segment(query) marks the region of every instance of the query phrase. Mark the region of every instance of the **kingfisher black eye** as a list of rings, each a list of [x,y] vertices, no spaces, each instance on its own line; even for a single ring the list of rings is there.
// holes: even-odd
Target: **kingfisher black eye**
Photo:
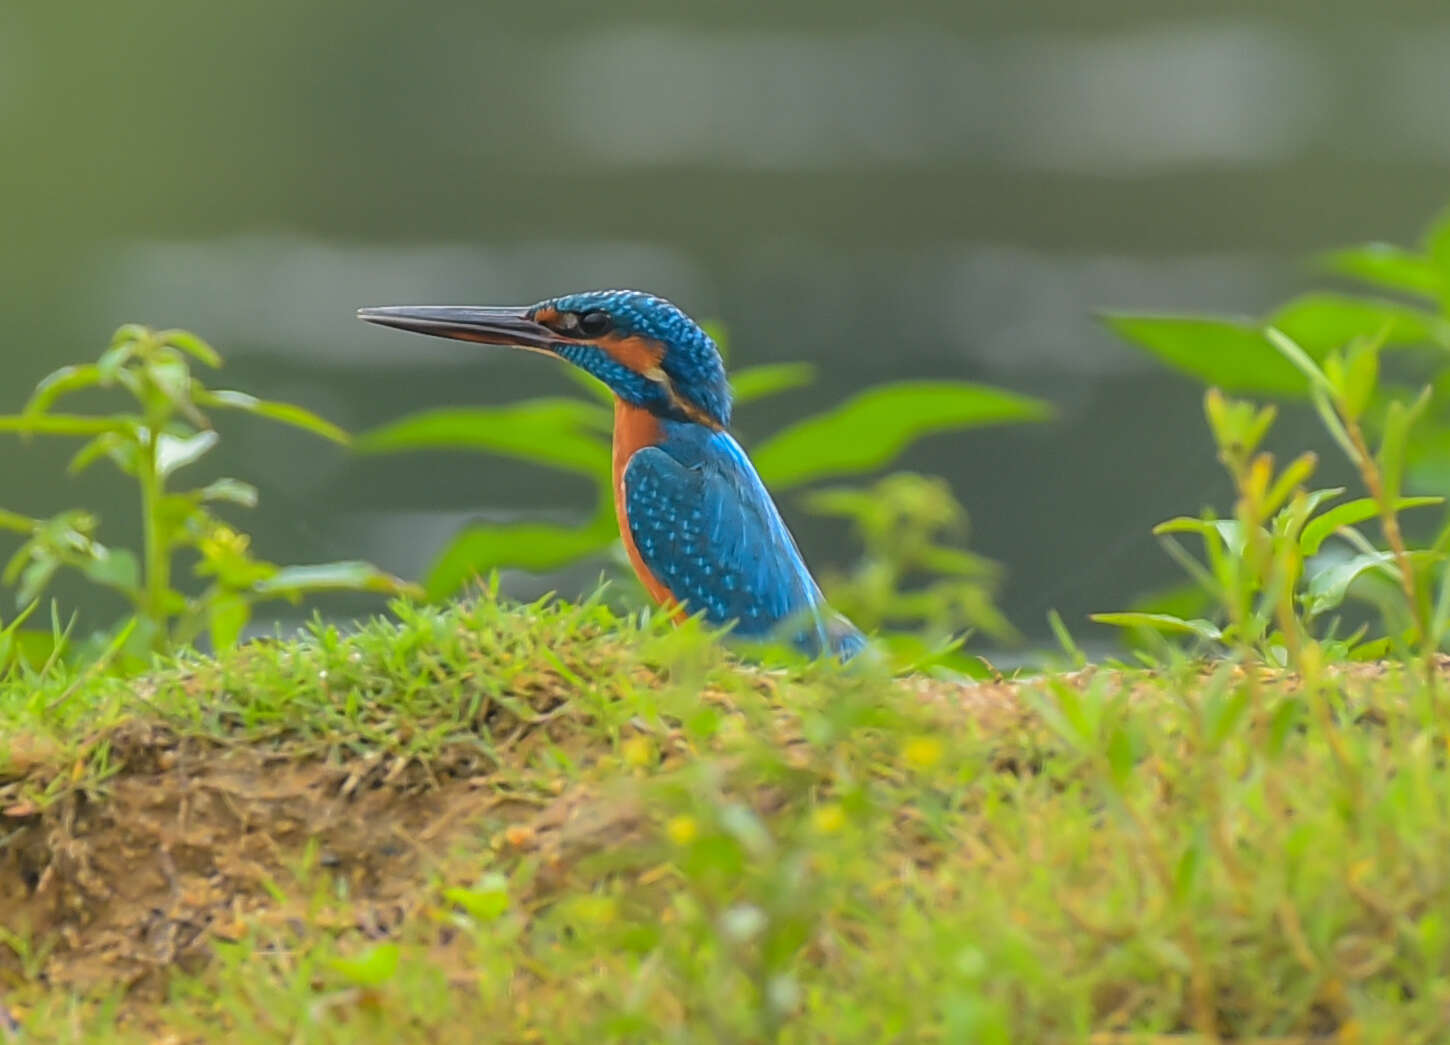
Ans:
[[[611,317],[605,312],[596,310],[582,314],[578,320],[578,329],[585,337],[599,337],[609,332],[613,325]]]

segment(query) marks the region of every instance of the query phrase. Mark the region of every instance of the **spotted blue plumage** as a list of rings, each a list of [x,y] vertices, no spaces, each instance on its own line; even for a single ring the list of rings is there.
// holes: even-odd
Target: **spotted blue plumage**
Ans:
[[[695,424],[663,421],[659,445],[638,450],[627,463],[624,474],[627,516],[632,538],[645,565],[690,612],[702,611],[707,620],[721,625],[733,621],[736,633],[750,638],[777,638],[789,641],[810,655],[830,652],[845,659],[866,645],[861,632],[827,607],[777,509],[743,450],[729,433]]]
[[[638,291],[614,290],[569,294],[542,302],[536,308],[548,306],[563,312],[603,311],[610,315],[616,330],[655,341],[666,348],[660,366],[671,380],[677,394],[724,428],[731,420],[731,394],[723,363],[713,340],[689,316],[668,300]],[[559,352],[565,358],[600,378],[625,400],[682,421],[660,386],[611,359],[602,349],[592,345],[561,346]]]
[[[663,408],[668,405],[667,398],[658,384],[639,374],[615,359],[597,345],[564,343],[554,349],[560,357],[586,371],[603,382],[617,395],[636,405],[648,408]]]

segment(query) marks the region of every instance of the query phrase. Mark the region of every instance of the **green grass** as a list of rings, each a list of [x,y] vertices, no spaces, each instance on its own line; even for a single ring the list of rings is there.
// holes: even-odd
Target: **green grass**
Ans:
[[[1443,719],[1421,673],[1375,664],[1290,676],[1225,664],[1129,673],[1101,669],[1013,685],[894,680],[874,666],[744,668],[700,627],[616,620],[600,603],[508,606],[488,597],[443,611],[405,606],[345,637],[322,625],[301,639],[244,645],[218,660],[187,659],[130,682],[103,675],[10,680],[0,691],[0,993],[30,1040],[900,1042],[1223,1040],[1444,1041],[1450,1019],[1450,773]]]

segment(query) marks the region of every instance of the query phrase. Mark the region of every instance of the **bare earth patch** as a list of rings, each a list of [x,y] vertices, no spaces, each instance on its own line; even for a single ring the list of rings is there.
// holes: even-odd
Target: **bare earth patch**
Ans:
[[[315,845],[317,862],[348,880],[357,909],[379,934],[406,917],[415,904],[423,868],[460,832],[486,819],[519,814],[508,802],[468,777],[468,765],[433,765],[427,775],[417,766],[294,764],[285,757],[243,747],[220,749],[198,742],[180,743],[165,730],[137,728],[113,739],[126,765],[101,803],[72,795],[34,814],[13,808],[3,822],[11,842],[0,850],[0,923],[51,946],[42,975],[55,986],[154,985],[153,973],[204,957],[213,938],[230,939],[241,933],[244,919],[275,903],[269,886],[289,882],[305,847]],[[15,955],[0,951],[0,962],[15,963]]]

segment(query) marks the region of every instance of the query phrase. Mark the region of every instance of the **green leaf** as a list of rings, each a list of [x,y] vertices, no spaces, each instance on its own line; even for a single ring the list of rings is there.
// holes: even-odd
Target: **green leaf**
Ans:
[[[609,548],[618,537],[616,527],[604,519],[583,528],[570,528],[546,524],[527,523],[492,526],[475,526],[461,532],[443,549],[423,579],[427,597],[435,601],[452,595],[472,581],[496,569],[513,568],[536,572],[554,569]]]
[[[484,876],[474,888],[453,887],[444,890],[443,895],[446,900],[460,907],[473,919],[480,922],[494,922],[505,913],[510,903],[507,879],[501,874],[493,872]]]
[[[23,415],[44,414],[56,400],[69,392],[106,383],[108,379],[98,366],[91,364],[60,367],[40,381],[23,409]]]
[[[331,963],[334,970],[355,986],[367,988],[377,988],[387,983],[396,973],[399,964],[400,950],[398,944],[391,942],[381,942],[373,945],[354,957],[341,957],[333,959]]]
[[[1207,388],[1204,397],[1204,411],[1218,449],[1230,460],[1242,461],[1245,466],[1249,457],[1255,452],[1277,417],[1277,408],[1272,404],[1261,407],[1252,402],[1228,398],[1218,386]]]
[[[1430,260],[1422,255],[1389,244],[1373,243],[1356,247],[1334,251],[1322,256],[1319,262],[1331,271],[1389,290],[1431,297],[1439,296],[1444,285],[1444,277]]]
[[[141,324],[127,323],[117,328],[112,337],[108,351],[116,351],[133,348],[139,342],[150,340],[153,335],[151,329]]]
[[[98,544],[92,544],[93,555],[83,566],[84,576],[95,582],[131,594],[138,593],[140,586],[140,571],[139,564],[134,554],[124,549],[110,549]]]
[[[1206,538],[1212,533],[1216,533],[1222,541],[1230,557],[1237,557],[1242,554],[1245,542],[1243,528],[1237,520],[1202,519],[1190,517],[1176,517],[1154,526],[1152,533],[1156,536],[1186,532],[1195,533]]]
[[[1104,751],[1114,785],[1121,791],[1126,787],[1137,761],[1137,752],[1133,737],[1126,725],[1118,724],[1110,734]]]
[[[1109,613],[1090,614],[1090,619],[1098,623],[1127,628],[1139,628],[1174,633],[1192,634],[1207,640],[1222,640],[1222,630],[1208,620],[1198,619],[1187,620],[1167,614],[1135,612],[1115,612]]]
[[[109,431],[96,436],[83,445],[73,456],[67,466],[67,471],[73,474],[79,474],[102,456],[108,457],[127,474],[134,474],[140,449],[137,432],[129,431]]]
[[[19,629],[10,636],[10,655],[37,669],[55,658],[58,644],[56,633],[51,629]],[[0,659],[0,664],[4,664],[4,659]]]
[[[233,592],[221,592],[210,598],[207,603],[207,613],[209,633],[214,652],[221,652],[231,648],[236,644],[250,617],[250,604],[244,595]]]
[[[193,386],[189,368],[182,356],[173,352],[167,352],[163,358],[151,358],[145,364],[144,373],[166,398],[171,404],[183,409],[194,409],[190,402]]]
[[[385,453],[431,449],[457,449],[483,451],[569,471],[607,482],[610,474],[610,444],[599,428],[610,423],[608,414],[595,405],[571,399],[550,398],[491,408],[446,408],[413,414],[359,435],[355,447],[363,453]]]
[[[1337,506],[1312,519],[1304,528],[1299,540],[1301,552],[1307,557],[1317,554],[1324,541],[1337,530],[1376,517],[1379,513],[1379,506],[1373,498],[1360,498]],[[1395,511],[1443,503],[1444,498],[1429,496],[1399,498],[1394,503]]]
[[[1309,578],[1304,601],[1306,614],[1312,617],[1339,606],[1344,600],[1352,584],[1367,571],[1373,569],[1383,569],[1390,577],[1396,577],[1392,566],[1395,557],[1393,552],[1386,551],[1370,554],[1362,554],[1348,560],[1334,563],[1320,570]]]
[[[1336,383],[1345,415],[1351,420],[1358,421],[1362,416],[1377,388],[1379,375],[1378,344],[1361,342],[1349,350],[1341,378]]]
[[[1329,351],[1343,347],[1358,339],[1383,339],[1385,344],[1417,344],[1431,342],[1450,348],[1450,325],[1424,310],[1390,301],[1326,293],[1311,293],[1296,298],[1282,307],[1269,318],[1267,324],[1284,332],[1314,358],[1321,358]]]
[[[754,449],[752,456],[761,476],[779,490],[828,476],[868,472],[891,462],[913,441],[936,432],[1046,419],[1050,412],[1047,405],[1038,400],[986,386],[954,381],[899,382],[869,389],[831,410],[795,423]]]
[[[97,369],[105,382],[114,381],[121,377],[127,364],[133,357],[137,348],[137,342],[134,338],[122,336],[132,329],[145,331],[142,328],[122,327],[116,334],[110,346],[98,359]]]
[[[293,598],[310,592],[331,591],[358,591],[396,595],[414,591],[416,587],[383,571],[369,563],[357,561],[341,561],[323,564],[283,566],[253,585],[253,591],[260,595],[272,597],[281,596]]]
[[[1301,535],[1303,528],[1322,504],[1337,498],[1344,493],[1345,487],[1337,487],[1314,490],[1291,498],[1288,504],[1274,516],[1273,525],[1275,534],[1288,536],[1297,541]]]
[[[17,653],[25,660],[25,652],[20,637],[26,633],[20,628],[37,608],[38,603],[32,602],[22,608],[15,618],[7,625],[0,629],[0,672],[11,664]],[[50,633],[34,631],[30,634],[48,634]]]
[[[1331,393],[1335,391],[1321,367],[1303,348],[1282,332],[1271,326],[1264,329],[1264,334],[1273,348],[1308,380],[1309,384]]]
[[[1201,381],[1231,392],[1244,392],[1302,398],[1307,392],[1305,380],[1271,345],[1257,325],[1247,320],[1181,316],[1121,314],[1103,316],[1106,324],[1123,337],[1151,353],[1167,365]]]
[[[251,508],[256,506],[258,499],[258,491],[254,486],[243,481],[231,478],[221,478],[200,489],[197,494],[203,502],[228,502]]]
[[[1311,515],[1323,504],[1340,496],[1345,492],[1346,487],[1331,487],[1310,491],[1305,495],[1304,510]]]
[[[302,407],[293,404],[264,400],[243,392],[228,390],[211,390],[198,388],[195,394],[196,401],[199,405],[240,410],[310,432],[341,445],[348,445],[352,439],[343,429]]]
[[[23,569],[18,570],[18,578],[15,575],[17,571],[8,570],[7,583],[12,583],[18,579],[16,601],[18,606],[34,601],[47,586],[61,565],[60,560],[48,555],[37,555],[29,560],[18,560],[23,563]],[[18,561],[13,559],[12,565]]]
[[[735,402],[741,404],[775,395],[788,390],[809,385],[816,377],[816,367],[806,363],[782,363],[757,366],[739,371],[730,378]]]
[[[222,366],[222,358],[212,346],[196,335],[188,331],[177,329],[160,331],[156,338],[162,342],[178,349],[214,369]]]
[[[1262,510],[1266,512],[1277,512],[1302,486],[1312,475],[1317,463],[1317,456],[1311,452],[1305,452],[1285,466],[1263,497]]]
[[[1274,327],[1267,327],[1264,332],[1270,342],[1278,352],[1307,378],[1311,401],[1326,428],[1351,461],[1358,461],[1358,452],[1333,406],[1334,397],[1339,393],[1316,362],[1296,343]]]
[[[129,415],[114,415],[107,417],[94,417],[81,415],[45,414],[31,416],[23,415],[0,415],[0,430],[20,433],[75,436],[93,436],[104,432],[121,431],[136,423],[137,419]]]
[[[213,448],[219,440],[217,433],[211,430],[204,430],[183,438],[164,434],[158,435],[156,447],[156,465],[159,473],[163,478],[198,460]]]
[[[0,529],[29,534],[42,524],[41,520],[25,516],[2,509],[0,509]]]
[[[1182,903],[1195,891],[1210,849],[1204,828],[1200,827],[1193,832],[1176,865],[1173,876],[1175,898]]]
[[[1433,391],[1427,385],[1414,402],[1407,407],[1399,400],[1392,401],[1386,411],[1380,447],[1376,459],[1381,472],[1384,492],[1388,497],[1397,497],[1403,487],[1406,453],[1410,431],[1428,406]]]

